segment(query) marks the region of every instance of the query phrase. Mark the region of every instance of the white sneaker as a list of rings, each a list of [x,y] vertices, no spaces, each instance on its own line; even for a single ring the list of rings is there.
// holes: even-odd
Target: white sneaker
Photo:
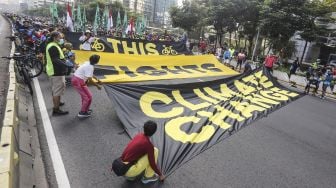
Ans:
[[[142,182],[142,183],[146,184],[152,182],[158,181],[159,179],[159,175],[158,174],[154,174],[154,176],[149,178],[147,178],[143,176],[141,180]]]

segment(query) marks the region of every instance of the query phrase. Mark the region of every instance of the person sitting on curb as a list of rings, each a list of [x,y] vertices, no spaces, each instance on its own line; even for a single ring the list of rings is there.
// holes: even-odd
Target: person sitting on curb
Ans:
[[[101,81],[98,79],[93,75],[94,69],[94,65],[98,64],[100,57],[101,56],[93,54],[89,59],[89,62],[87,62],[82,65],[75,71],[74,76],[73,76],[71,81],[72,85],[77,91],[80,95],[82,100],[82,105],[81,110],[78,114],[78,117],[90,117],[91,115],[92,110],[89,109],[92,101],[92,95],[89,89],[88,90],[87,82],[92,84],[96,86],[98,90],[101,90],[101,86],[97,84],[101,84]],[[92,80],[94,79],[98,81],[97,83]]]
[[[136,161],[135,164],[130,167],[124,176],[129,180],[135,180],[137,176],[139,176],[144,171],[144,175],[141,181],[145,184],[159,180],[163,181],[166,177],[162,174],[157,165],[158,153],[158,149],[151,144],[150,137],[156,132],[157,128],[157,124],[153,121],[146,121],[143,126],[144,132],[136,135],[128,144],[122,154],[121,159],[125,164]]]

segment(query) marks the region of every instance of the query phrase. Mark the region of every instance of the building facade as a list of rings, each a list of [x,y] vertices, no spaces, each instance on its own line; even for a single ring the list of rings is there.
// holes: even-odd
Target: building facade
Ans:
[[[53,3],[53,0],[33,0],[33,7],[36,8],[44,7],[45,5],[49,5]],[[72,0],[55,0],[55,3],[60,4],[65,4],[69,2],[70,2],[71,4]]]

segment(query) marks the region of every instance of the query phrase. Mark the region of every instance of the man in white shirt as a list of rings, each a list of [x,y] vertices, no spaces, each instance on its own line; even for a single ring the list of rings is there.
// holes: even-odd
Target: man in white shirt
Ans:
[[[89,61],[83,64],[76,70],[72,79],[72,85],[77,91],[80,95],[82,100],[82,105],[81,110],[78,114],[78,117],[87,117],[91,116],[92,109],[91,111],[89,108],[90,107],[92,100],[92,94],[88,88],[86,83],[90,83],[94,85],[100,90],[101,86],[97,84],[102,84],[101,83],[101,81],[93,75],[94,69],[94,65],[98,64],[99,60],[100,60],[100,56],[95,54],[90,57]],[[93,80],[93,79],[97,80],[97,83]]]
[[[88,30],[78,39],[83,43],[80,45],[80,49],[83,50],[91,51],[91,43],[94,42],[95,38],[93,37],[92,36],[90,30]]]

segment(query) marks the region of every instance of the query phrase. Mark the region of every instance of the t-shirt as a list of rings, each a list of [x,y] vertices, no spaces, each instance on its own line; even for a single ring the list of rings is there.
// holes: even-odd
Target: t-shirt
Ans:
[[[265,67],[272,68],[274,63],[276,62],[277,58],[276,56],[268,56],[265,61]]]
[[[246,57],[244,53],[239,53],[238,55],[238,59],[239,61],[243,61],[245,58]]]
[[[94,68],[94,66],[89,63],[91,62],[86,62],[83,64],[75,71],[74,76],[75,76],[84,80],[85,81],[87,81],[88,78],[93,76]]]

